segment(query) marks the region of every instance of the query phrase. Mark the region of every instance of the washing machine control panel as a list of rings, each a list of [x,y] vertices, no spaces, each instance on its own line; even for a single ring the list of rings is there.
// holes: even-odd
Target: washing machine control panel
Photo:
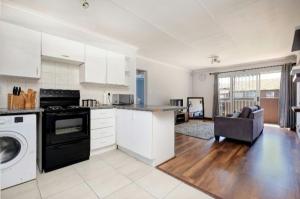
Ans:
[[[17,118],[14,116],[4,116],[0,117],[0,127],[7,126],[14,124],[14,118]]]
[[[14,123],[23,123],[23,117],[15,117],[14,119]]]
[[[7,125],[9,122],[9,118],[5,117],[0,117],[0,126]]]

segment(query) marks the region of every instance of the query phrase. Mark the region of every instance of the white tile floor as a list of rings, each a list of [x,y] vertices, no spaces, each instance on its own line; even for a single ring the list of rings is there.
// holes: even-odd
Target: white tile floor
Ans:
[[[92,156],[90,160],[83,162],[51,172],[42,174],[38,174],[37,179],[2,191],[2,199],[91,199],[159,199],[163,198],[170,199],[207,199],[211,197],[192,187],[154,168],[150,167],[118,150],[114,150],[97,156]]]

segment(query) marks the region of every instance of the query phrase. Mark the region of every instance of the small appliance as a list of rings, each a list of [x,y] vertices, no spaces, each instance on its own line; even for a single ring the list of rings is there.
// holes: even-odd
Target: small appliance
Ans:
[[[130,105],[134,104],[134,95],[130,94],[113,94],[112,97],[112,104],[115,105]]]

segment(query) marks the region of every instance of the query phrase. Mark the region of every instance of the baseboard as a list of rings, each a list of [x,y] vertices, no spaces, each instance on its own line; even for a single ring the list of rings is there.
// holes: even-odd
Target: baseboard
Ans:
[[[90,156],[92,156],[100,154],[113,150],[117,148],[116,145],[111,145],[113,146],[110,146],[94,150],[93,150],[90,152]]]

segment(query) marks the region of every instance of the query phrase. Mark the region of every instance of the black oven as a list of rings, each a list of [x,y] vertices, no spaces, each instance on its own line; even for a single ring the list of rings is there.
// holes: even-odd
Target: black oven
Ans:
[[[80,139],[89,138],[90,136],[90,126],[89,111],[83,111],[79,112],[73,112],[51,113],[44,113],[44,128],[45,126],[44,132],[46,135],[46,145],[50,145],[68,142]]]
[[[42,139],[38,148],[42,151],[42,157],[38,157],[43,161],[39,161],[39,167],[42,167],[42,170],[46,172],[51,171],[66,166],[85,160],[88,160],[90,155],[90,109],[88,108],[79,106],[80,96],[80,90],[74,90],[40,89],[40,107],[44,109],[42,117]]]

